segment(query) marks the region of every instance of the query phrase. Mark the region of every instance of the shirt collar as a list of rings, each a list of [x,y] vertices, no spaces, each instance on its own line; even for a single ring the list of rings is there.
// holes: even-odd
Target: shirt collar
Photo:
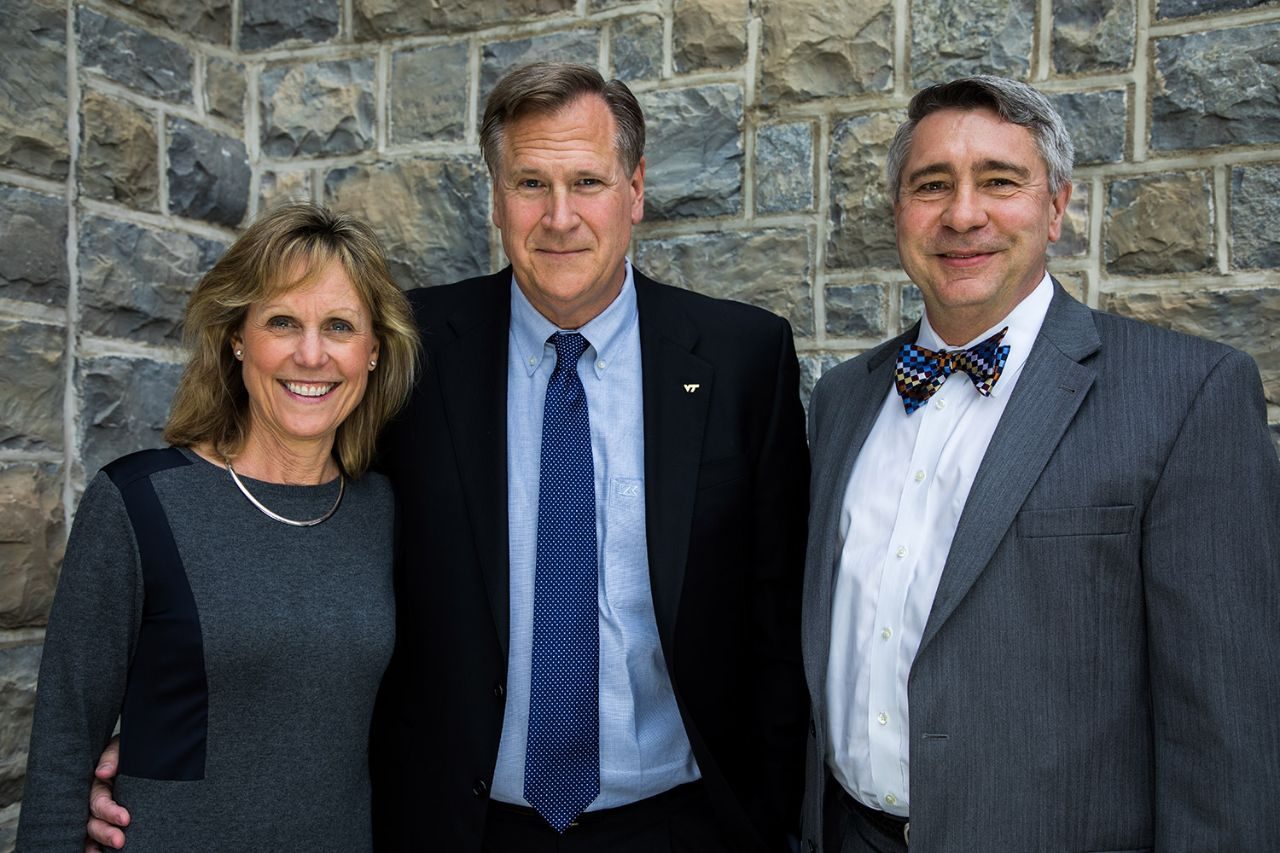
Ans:
[[[632,268],[629,259],[624,259],[624,279],[620,292],[605,310],[577,330],[562,330],[534,308],[518,285],[513,271],[511,282],[511,333],[528,375],[532,375],[538,368],[543,358],[554,350],[547,341],[556,331],[576,331],[584,336],[590,344],[589,350],[594,352],[593,369],[597,378],[602,378],[620,352],[620,345],[626,334],[639,323]]]
[[[927,310],[922,318],[917,341],[919,346],[936,351],[966,349],[990,337],[1007,326],[1008,331],[1000,343],[1009,345],[1010,351],[1001,375],[1007,377],[1017,374],[1025,362],[1042,325],[1053,297],[1052,281],[1047,271],[1038,285],[1001,320],[959,347],[949,347],[940,337],[928,321]],[[992,396],[997,396],[1012,383],[996,383],[991,390]]]

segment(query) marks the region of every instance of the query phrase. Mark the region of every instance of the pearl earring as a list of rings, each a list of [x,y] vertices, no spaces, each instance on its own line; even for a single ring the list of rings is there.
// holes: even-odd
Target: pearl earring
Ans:
[[[236,349],[234,352],[235,357],[238,359],[242,359],[243,353],[241,349]]]

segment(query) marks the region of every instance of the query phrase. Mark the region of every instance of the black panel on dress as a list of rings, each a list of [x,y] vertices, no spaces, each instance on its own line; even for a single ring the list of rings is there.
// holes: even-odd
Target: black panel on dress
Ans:
[[[207,735],[208,693],[201,629],[193,595],[164,511],[149,479],[157,471],[192,464],[178,448],[141,451],[118,459],[103,469],[122,495],[137,541],[144,581],[144,611],[129,670],[121,717],[120,773],[132,776],[159,780],[190,781],[204,779]]]

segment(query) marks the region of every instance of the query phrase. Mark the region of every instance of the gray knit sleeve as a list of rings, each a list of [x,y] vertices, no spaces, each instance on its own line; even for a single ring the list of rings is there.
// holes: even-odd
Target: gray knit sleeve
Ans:
[[[18,851],[82,851],[93,770],[119,716],[131,652],[141,618],[143,595],[141,568],[133,531],[119,491],[104,473],[97,474],[82,497],[71,532],[48,625],[40,670],[26,782],[17,839]]]

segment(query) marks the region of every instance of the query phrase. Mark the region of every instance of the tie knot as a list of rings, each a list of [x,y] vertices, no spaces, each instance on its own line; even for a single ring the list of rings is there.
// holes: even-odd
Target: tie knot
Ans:
[[[557,352],[557,367],[563,366],[567,368],[576,366],[578,360],[588,347],[589,343],[585,337],[575,332],[558,332],[552,336],[552,342]]]

